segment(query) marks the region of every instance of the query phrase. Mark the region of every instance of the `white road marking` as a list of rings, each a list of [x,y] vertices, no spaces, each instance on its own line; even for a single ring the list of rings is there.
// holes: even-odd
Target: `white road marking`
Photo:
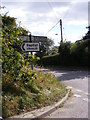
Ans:
[[[77,92],[82,92],[82,90],[76,89]]]
[[[84,101],[89,102],[90,102],[90,99],[86,98],[83,98]]]
[[[88,96],[89,95],[90,97],[90,93],[82,91],[83,90],[76,89],[77,92],[81,92]]]
[[[87,93],[85,93],[85,95],[90,95]]]
[[[90,93],[86,93],[84,94],[90,96]]]
[[[74,93],[74,97],[81,97],[81,95],[75,94]]]

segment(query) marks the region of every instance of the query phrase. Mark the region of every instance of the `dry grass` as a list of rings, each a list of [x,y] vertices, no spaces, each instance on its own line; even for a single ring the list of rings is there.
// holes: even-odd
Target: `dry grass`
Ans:
[[[48,73],[49,74],[45,74],[41,72],[37,71],[35,71],[35,77],[33,78],[32,79],[33,82],[29,82],[26,84],[22,84],[22,80],[17,81],[14,83],[15,82],[10,82],[11,77],[9,76],[2,78],[6,80],[7,81],[3,83],[3,95],[2,99],[3,103],[3,117],[6,118],[12,116],[16,114],[21,114],[19,113],[30,111],[34,109],[38,109],[38,108],[50,105],[59,100],[65,95],[67,91],[65,85],[61,83],[52,75]]]

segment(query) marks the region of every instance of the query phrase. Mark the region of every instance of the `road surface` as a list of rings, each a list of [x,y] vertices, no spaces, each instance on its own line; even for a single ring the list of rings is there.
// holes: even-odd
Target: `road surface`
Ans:
[[[64,83],[68,86],[72,88],[73,92],[73,96],[68,100],[66,102],[63,107],[58,109],[54,112],[45,118],[88,118],[88,104],[90,101],[90,99],[87,98],[90,97],[90,93],[88,93],[88,82],[89,78],[88,74],[88,70],[78,70],[64,69],[60,70],[52,69],[49,71],[53,74],[55,74],[55,75],[58,79],[59,80]],[[44,70],[44,71],[48,71],[46,70],[48,69]]]

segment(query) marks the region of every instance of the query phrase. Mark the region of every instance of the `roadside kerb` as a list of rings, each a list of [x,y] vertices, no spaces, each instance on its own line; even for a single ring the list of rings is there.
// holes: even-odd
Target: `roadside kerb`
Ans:
[[[61,107],[59,106],[66,101],[68,97],[70,90],[68,90],[68,91],[65,97],[64,97],[58,102],[54,105],[48,110],[44,112],[40,115],[35,118],[43,118],[49,115],[57,109]]]
[[[53,112],[57,109],[61,107],[59,106],[66,101],[68,97],[70,90],[69,88],[68,91],[66,95],[65,94],[65,98],[64,96],[60,101],[55,104],[51,106],[49,106],[36,110],[30,112],[24,113],[20,115],[16,115],[9,118],[30,118],[30,120],[32,120],[36,118],[43,118],[47,116]]]

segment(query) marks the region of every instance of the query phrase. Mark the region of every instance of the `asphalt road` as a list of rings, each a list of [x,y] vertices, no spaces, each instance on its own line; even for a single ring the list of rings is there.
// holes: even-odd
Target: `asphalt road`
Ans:
[[[57,69],[52,69],[49,71],[53,74],[55,74],[55,75],[58,79],[59,80],[71,88],[72,88],[73,94],[73,96],[68,100],[66,102],[63,107],[58,109],[54,112],[45,118],[88,118],[88,104],[90,104],[90,99],[87,98],[90,98],[90,93],[88,93],[88,82],[89,78],[88,74],[88,70],[78,70],[74,69],[76,70],[68,69],[63,69],[55,70]],[[48,69],[44,70],[44,71],[48,71],[46,70]]]

